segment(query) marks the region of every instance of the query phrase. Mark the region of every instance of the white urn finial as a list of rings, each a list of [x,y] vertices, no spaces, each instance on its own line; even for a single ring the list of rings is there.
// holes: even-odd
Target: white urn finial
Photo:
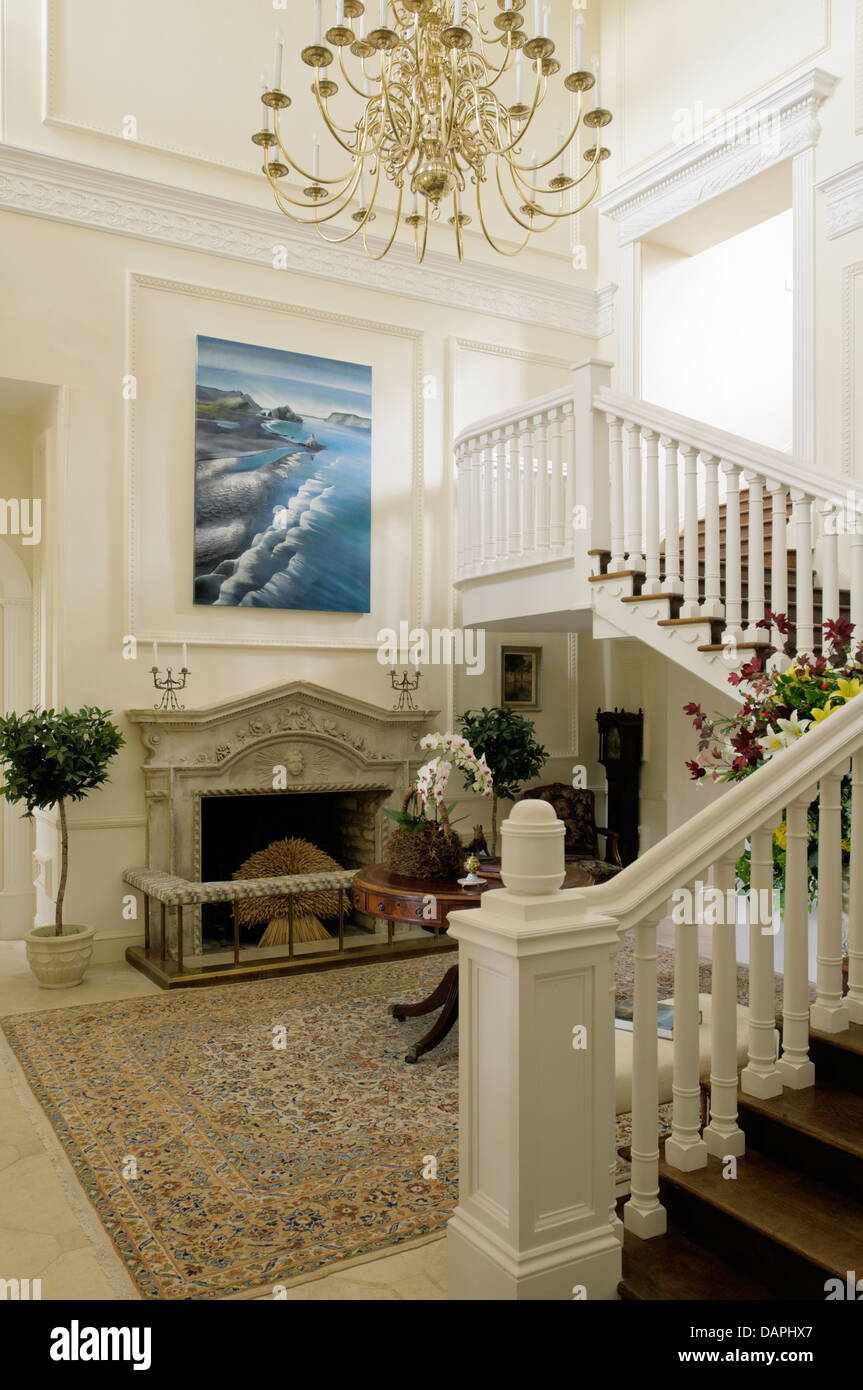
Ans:
[[[505,887],[517,893],[534,896],[552,893],[561,888],[565,877],[564,848],[565,828],[549,803],[535,798],[517,802],[501,828],[502,844],[502,861],[501,876]]]

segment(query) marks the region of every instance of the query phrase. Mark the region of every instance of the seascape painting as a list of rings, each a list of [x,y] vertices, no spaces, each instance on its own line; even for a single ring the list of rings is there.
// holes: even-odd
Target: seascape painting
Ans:
[[[372,367],[198,335],[196,383],[195,604],[366,613],[370,611]]]

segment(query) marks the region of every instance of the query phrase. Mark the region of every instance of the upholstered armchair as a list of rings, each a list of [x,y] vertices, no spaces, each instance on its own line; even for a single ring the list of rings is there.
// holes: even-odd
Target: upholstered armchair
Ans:
[[[597,826],[595,818],[595,794],[592,790],[575,788],[568,784],[558,782],[525,790],[516,800],[541,799],[549,803],[565,827],[565,857],[568,864],[576,864],[590,873],[595,882],[601,882],[616,874],[622,867],[618,844],[618,833],[607,828]],[[605,838],[605,858],[601,859],[599,853],[599,835]]]

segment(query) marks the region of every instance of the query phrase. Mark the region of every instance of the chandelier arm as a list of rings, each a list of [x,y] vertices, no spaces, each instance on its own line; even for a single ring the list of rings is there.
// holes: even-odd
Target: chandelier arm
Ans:
[[[538,76],[537,84],[532,105],[524,124],[516,134],[508,145],[498,147],[493,153],[500,155],[506,155],[511,151],[515,150],[518,145],[525,137],[540,103],[541,76]],[[494,93],[489,92],[490,97],[496,108],[496,115],[498,115],[502,105]]]
[[[504,256],[513,257],[521,253],[528,244],[530,236],[530,229],[521,244],[514,251],[507,251],[497,244],[487,228],[481,202],[480,185],[477,183],[477,206],[480,223],[486,239],[495,251]]]
[[[372,95],[364,91],[355,84],[350,75],[346,67],[344,60],[344,47],[340,46],[338,50],[340,68],[343,76],[349,87],[359,96],[368,101],[373,100]],[[365,79],[365,60],[363,60],[363,74]]]
[[[307,179],[315,183],[331,185],[346,184],[352,176],[351,172],[340,179],[322,179],[311,174],[301,168],[292,154],[286,148],[280,136],[278,128],[278,119],[274,123],[275,129],[274,131],[278,147],[289,166],[297,172],[302,178]],[[341,189],[333,197],[341,196]],[[306,204],[297,204],[297,206],[306,206]],[[318,205],[328,205],[324,203]]]
[[[376,261],[382,260],[392,247],[400,225],[400,219],[403,196],[403,187],[400,187],[398,204],[392,231],[389,239],[383,250],[378,254],[372,254],[368,248],[366,230],[366,220],[362,224],[364,249],[371,260]],[[374,205],[377,192],[377,184],[370,204],[370,208]]]
[[[513,163],[515,167],[523,170],[532,169],[536,172],[551,165],[567,151],[581,128],[582,114],[581,108],[582,94],[579,92],[579,108],[575,123],[569,136],[562,146],[545,161],[536,165],[521,165]]]
[[[353,169],[351,177],[345,187],[331,198],[317,202],[300,203],[283,192],[268,174],[268,178],[281,211],[295,221],[305,225],[311,225],[331,220],[341,214],[352,202],[359,181],[360,165]],[[305,210],[313,211],[316,215],[311,219],[305,219],[294,215],[285,204]],[[325,207],[331,207],[336,204],[340,204],[324,218],[317,217],[318,210]]]
[[[599,182],[599,161],[596,157],[590,164],[585,174],[581,176],[580,182],[592,172],[596,172],[594,188],[584,203],[574,208],[558,212],[552,212],[542,206],[539,210],[539,215],[550,219],[546,226],[533,226],[532,230],[538,234],[548,230],[553,222],[577,215],[586,208],[595,196]],[[501,198],[507,211],[520,226],[526,227],[509,205],[500,182],[500,169],[498,164],[496,171]],[[521,181],[517,179],[511,164],[510,171],[516,191],[522,196]],[[548,194],[555,190],[534,190]]]
[[[464,252],[460,211],[458,193],[457,188],[453,194],[454,218],[458,257],[460,264],[464,259]]]
[[[389,87],[389,83],[384,79],[382,79],[382,94],[387,116],[396,142],[400,148],[403,154],[409,157],[411,152],[411,145],[406,145],[402,137],[394,119],[390,102]],[[412,120],[412,133],[415,126],[415,116]]]
[[[315,92],[320,113],[329,132],[337,142],[352,158],[357,156],[358,150],[344,141],[333,124],[328,112],[320,97],[319,82],[320,68],[315,70]],[[304,173],[303,177],[312,177]],[[319,180],[325,184],[328,180]]]

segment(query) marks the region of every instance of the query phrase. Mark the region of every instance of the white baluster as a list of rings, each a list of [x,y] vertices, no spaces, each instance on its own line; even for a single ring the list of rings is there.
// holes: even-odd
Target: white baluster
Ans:
[[[850,853],[849,954],[848,993],[846,999],[849,1021],[859,1024],[863,1023],[863,752],[855,755],[852,764],[851,846]]]
[[[725,613],[726,619],[725,634],[737,641],[743,641],[743,625],[741,554],[740,493],[740,469],[731,463],[722,463],[722,470],[726,479],[725,592]]]
[[[658,457],[659,435],[651,430],[644,430],[643,435],[645,443],[645,578],[643,593],[661,593],[660,572],[659,473]]]
[[[819,789],[817,937],[817,973],[816,1000],[810,1009],[810,1022],[813,1029],[832,1034],[846,1030],[849,1023],[848,1009],[842,997],[842,865],[841,842],[841,779],[847,765],[821,778]]]
[[[744,1093],[763,1099],[782,1094],[782,1080],[776,1064],[773,910],[773,826],[754,831],[751,836],[750,865],[749,992],[749,1061],[741,1076],[741,1088]]]
[[[643,574],[645,568],[645,560],[642,550],[642,472],[641,427],[634,422],[626,421],[624,427],[627,433],[627,450],[626,488],[624,495],[624,508],[627,557],[626,568]]]
[[[688,445],[682,445],[681,450],[684,462],[684,602],[679,615],[683,618],[697,618],[702,615],[699,597],[699,575],[698,552],[699,548],[698,525],[698,483],[697,474],[698,450]]]
[[[526,419],[519,422],[519,432],[521,459],[521,504],[520,508],[522,532],[521,550],[524,555],[535,549],[534,532],[534,464],[533,441],[530,421]]]
[[[707,1165],[707,1146],[701,1135],[701,1109],[698,980],[698,924],[684,922],[675,925],[674,978],[673,1080],[672,1132],[665,1145],[665,1159],[668,1164],[683,1171],[691,1171]]]
[[[625,562],[624,551],[625,546],[623,500],[623,468],[622,421],[614,415],[607,414],[606,418],[609,428],[609,476],[611,533],[610,537],[611,555],[608,568],[611,573],[618,573],[624,569]]]
[[[702,615],[711,618],[723,618],[724,612],[721,596],[720,545],[720,522],[718,484],[719,458],[706,452],[701,454],[705,475],[704,599],[702,605]]]
[[[788,559],[787,490],[778,483],[767,482],[772,499],[771,528],[770,605],[771,612],[788,617]],[[774,624],[770,633],[772,644],[781,649],[786,641]]]
[[[469,441],[469,494],[470,498],[469,519],[469,533],[466,546],[466,556],[469,555],[469,565],[471,572],[475,574],[482,560],[481,448],[478,438],[474,438]]]
[[[483,516],[482,527],[483,536],[482,545],[482,559],[484,566],[495,559],[494,519],[494,472],[493,461],[494,451],[490,434],[483,434],[481,438],[482,496],[482,512]]]
[[[657,970],[656,918],[639,924],[634,931],[634,1000],[632,1050],[632,1121],[630,1197],[624,1208],[624,1225],[639,1237],[645,1239],[666,1231],[666,1213],[658,1198],[658,1107]]]
[[[680,564],[679,466],[677,441],[664,435],[661,440],[665,455],[665,576],[661,591],[680,596],[683,592]]]
[[[522,548],[521,499],[519,440],[513,425],[507,425],[506,430],[506,438],[505,445],[508,462],[508,490],[509,494],[508,509],[509,528],[508,543],[508,553],[510,557],[519,556]]]
[[[465,565],[465,546],[467,534],[467,514],[468,510],[466,466],[466,445],[460,444],[455,451],[456,481],[456,507],[457,529],[456,564],[456,579],[461,578],[463,574]]]
[[[749,507],[748,520],[748,549],[747,578],[748,586],[746,642],[762,642],[766,634],[757,625],[765,616],[764,570],[764,486],[762,477],[747,469],[743,475],[748,484]]]
[[[494,520],[495,538],[495,556],[499,560],[507,555],[507,531],[506,508],[507,494],[506,463],[503,433],[499,428],[493,432],[494,481],[495,497],[495,516]]]
[[[802,1089],[814,1085],[816,1069],[809,1057],[809,1034],[810,1016],[808,975],[808,807],[813,798],[811,793],[790,803],[786,812],[786,861],[784,927],[784,975],[782,1055],[778,1063],[778,1070],[784,1085],[794,1089]]]
[[[536,471],[536,519],[535,546],[537,550],[547,551],[549,544],[549,495],[548,472],[548,416],[544,413],[534,417],[534,432],[535,452],[537,464]]]
[[[814,608],[811,518],[812,502],[808,495],[797,489],[792,489],[791,494],[793,507],[792,518],[796,559],[795,603],[796,609],[796,648],[798,652],[810,652],[814,645]]]
[[[838,541],[835,525],[829,527],[822,522],[822,624],[821,643],[822,649],[827,648],[822,628],[829,621],[837,621],[840,615],[839,596]],[[819,507],[822,517],[833,516],[834,510],[831,503],[827,502]]]
[[[569,544],[573,539],[573,510],[576,503],[575,486],[575,423],[573,406],[570,401],[563,406],[563,419],[564,425],[563,446],[565,463],[564,490],[564,543]]]
[[[551,466],[549,488],[549,540],[551,547],[559,551],[562,547],[565,533],[565,521],[562,461],[563,437],[563,417],[561,408],[554,408],[548,411],[548,445]]]
[[[735,866],[740,853],[734,852],[716,862],[713,872],[713,887],[722,894],[722,906],[713,910],[712,939],[710,1114],[710,1119],[702,1134],[708,1153],[721,1159],[728,1155],[741,1156],[745,1151],[745,1136],[738,1123],[737,1096],[738,1079],[737,1044],[737,995]]]

